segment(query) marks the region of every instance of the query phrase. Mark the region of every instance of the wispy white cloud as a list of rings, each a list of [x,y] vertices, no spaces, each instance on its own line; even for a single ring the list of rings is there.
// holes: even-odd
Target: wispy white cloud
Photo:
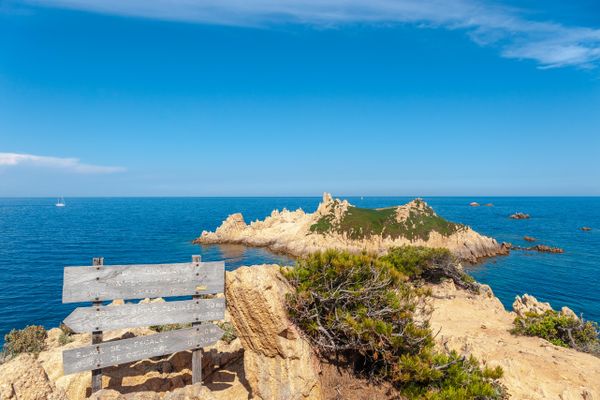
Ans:
[[[229,0],[26,0],[31,3],[47,6],[77,9],[103,13],[161,19],[216,24],[263,27],[284,23],[297,23],[324,27],[348,24],[380,24],[411,23],[421,27],[435,27],[466,30],[471,38],[481,45],[496,45],[503,57],[534,60],[543,68],[574,66],[588,68],[597,66],[600,62],[600,29],[564,25],[555,22],[535,21],[524,17],[522,12],[513,8],[503,7],[479,0]]]
[[[65,158],[16,153],[0,153],[0,167],[31,166],[47,168],[53,168],[65,170],[78,173],[89,174],[101,174],[121,172],[125,171],[123,167],[103,166],[93,165],[82,163],[76,158]]]

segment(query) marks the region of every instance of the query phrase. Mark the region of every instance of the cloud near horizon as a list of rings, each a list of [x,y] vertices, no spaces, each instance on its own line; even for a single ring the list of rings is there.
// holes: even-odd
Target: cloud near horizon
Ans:
[[[593,68],[600,65],[600,29],[565,25],[554,22],[533,20],[524,17],[522,10],[496,5],[480,0],[257,0],[249,1],[235,0],[26,0],[31,4],[88,11],[109,14],[177,21],[252,27],[266,27],[286,23],[304,24],[323,28],[354,24],[386,25],[393,24],[412,24],[421,28],[431,28],[460,29],[466,31],[471,39],[482,46],[497,46],[502,57],[532,60],[542,68],[553,68],[571,66],[582,68]]]
[[[29,154],[11,153],[0,153],[0,167],[30,166],[39,167],[60,169],[72,172],[86,174],[101,174],[123,172],[126,168],[110,166],[100,166],[81,163],[79,159],[75,158],[65,158],[46,156],[41,156]]]

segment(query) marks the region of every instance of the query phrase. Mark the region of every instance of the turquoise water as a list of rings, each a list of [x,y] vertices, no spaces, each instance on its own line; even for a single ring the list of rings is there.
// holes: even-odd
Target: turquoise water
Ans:
[[[204,230],[214,230],[230,213],[243,212],[247,222],[267,216],[275,208],[315,210],[320,198],[67,198],[67,208],[54,207],[55,199],[0,199],[0,338],[12,328],[21,328],[29,324],[41,324],[47,327],[57,326],[77,305],[61,304],[62,268],[69,265],[90,265],[92,257],[103,256],[106,264],[182,262],[190,260],[192,254],[201,254],[204,260],[225,260],[228,269],[259,263],[290,263],[290,259],[261,250],[240,246],[196,246],[190,242]],[[441,215],[450,220],[467,224],[476,230],[499,240],[525,245],[522,236],[527,235],[538,238],[540,243],[565,248],[565,254],[546,254],[530,252],[514,252],[509,256],[493,258],[468,269],[477,280],[491,285],[497,295],[508,308],[517,294],[528,293],[557,307],[567,305],[588,319],[600,321],[600,198],[474,198],[438,197],[424,199]],[[381,207],[406,203],[411,197],[366,197],[362,199],[349,197],[350,203],[365,207]],[[529,213],[533,217],[528,220],[512,220],[506,217],[517,211]],[[494,203],[494,207],[468,207],[471,201]],[[592,232],[583,232],[578,229],[583,225],[593,227]]]

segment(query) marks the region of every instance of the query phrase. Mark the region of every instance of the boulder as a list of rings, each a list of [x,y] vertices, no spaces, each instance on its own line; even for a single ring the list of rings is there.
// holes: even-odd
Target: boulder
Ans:
[[[469,205],[472,207],[476,207],[480,206],[480,204],[476,202],[471,202]]]
[[[252,396],[257,399],[321,399],[321,391],[318,371],[319,363],[313,353],[309,344],[300,334],[288,318],[285,303],[285,296],[292,289],[287,281],[282,275],[278,266],[264,266],[242,267],[226,274],[226,295],[232,320],[244,349],[244,366],[246,378],[251,389]]]
[[[524,236],[523,240],[524,239],[526,241],[531,242],[535,242],[536,240],[535,238],[528,236]]]
[[[593,229],[590,227],[585,226],[580,228],[582,231],[590,231]]]
[[[5,400],[67,400],[65,393],[59,389],[51,382],[40,364],[32,354],[22,354],[0,366],[0,399]]]
[[[532,312],[538,314],[542,314],[547,311],[551,311],[552,309],[551,305],[547,302],[542,302],[538,301],[535,297],[527,294],[524,294],[522,297],[517,295],[513,304],[513,309],[516,314],[521,317],[525,317],[526,313]]]

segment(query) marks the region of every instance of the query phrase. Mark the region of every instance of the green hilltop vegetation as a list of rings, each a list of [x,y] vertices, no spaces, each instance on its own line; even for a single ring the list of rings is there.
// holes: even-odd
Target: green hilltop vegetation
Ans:
[[[421,239],[428,240],[431,232],[435,231],[444,236],[448,236],[465,227],[464,225],[450,222],[439,216],[422,199],[417,199],[412,202],[406,219],[399,222],[396,218],[398,207],[392,207],[377,209],[361,208],[350,205],[340,221],[336,221],[333,210],[340,205],[339,200],[335,200],[331,212],[323,216],[314,224],[310,228],[311,232],[315,232],[320,234],[335,233],[345,234],[351,239],[363,239],[375,236],[389,237],[393,239],[402,237],[411,240]]]

